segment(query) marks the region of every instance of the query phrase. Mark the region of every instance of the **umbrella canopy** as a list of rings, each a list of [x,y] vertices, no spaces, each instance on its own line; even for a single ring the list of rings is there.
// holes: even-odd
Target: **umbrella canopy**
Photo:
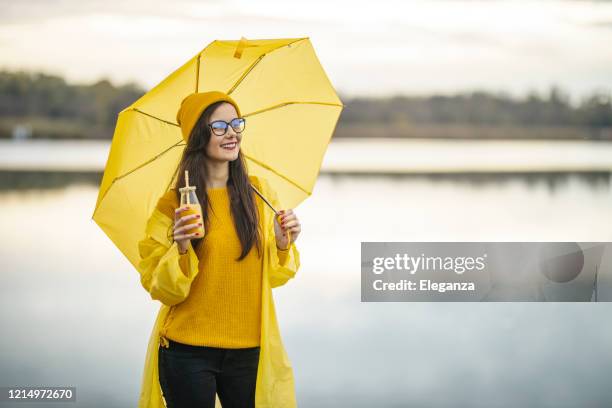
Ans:
[[[175,117],[182,101],[190,93],[217,90],[225,92],[236,101],[247,124],[241,143],[241,150],[246,159],[249,174],[266,178],[277,194],[283,208],[294,208],[312,193],[326,149],[336,127],[343,105],[326,75],[308,37],[289,39],[214,41],[131,105],[119,113],[109,154],[92,218],[136,268],[140,259],[137,244],[144,236],[146,223],[160,196],[166,192],[177,176],[178,166],[185,144]]]

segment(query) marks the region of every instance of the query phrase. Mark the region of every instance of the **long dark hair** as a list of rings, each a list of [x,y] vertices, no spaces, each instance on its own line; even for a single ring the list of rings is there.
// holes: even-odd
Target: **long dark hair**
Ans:
[[[235,260],[240,261],[246,257],[255,243],[260,257],[261,256],[262,244],[259,216],[242,151],[240,150],[237,159],[229,162],[229,177],[227,185],[233,222],[242,247],[240,257]],[[197,197],[201,205],[205,229],[209,228],[209,210],[212,210],[206,188],[207,168],[205,164],[207,159],[206,150],[212,134],[208,124],[213,111],[225,101],[220,101],[210,105],[205,109],[192,130],[178,167],[178,176],[174,185],[177,196],[177,201],[180,202],[180,188],[185,186],[184,174],[186,169],[189,173],[189,179],[190,185],[195,185]],[[204,238],[191,239],[193,248],[198,247]]]

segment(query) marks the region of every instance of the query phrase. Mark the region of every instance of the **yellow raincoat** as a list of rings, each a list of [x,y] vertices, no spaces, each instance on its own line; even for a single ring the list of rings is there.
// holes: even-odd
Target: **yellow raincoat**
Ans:
[[[184,301],[189,294],[191,283],[198,273],[206,273],[198,268],[198,258],[190,243],[188,249],[190,264],[190,274],[186,277],[180,268],[177,242],[171,242],[167,235],[172,228],[173,220],[156,208],[147,223],[146,238],[138,244],[141,259],[138,269],[143,287],[149,292],[152,298],[162,303],[150,338],[146,355],[138,408],[156,408],[165,407],[158,378],[158,350],[160,343],[160,331],[172,306]],[[263,238],[264,246],[263,257],[260,355],[255,396],[255,407],[260,408],[287,408],[296,407],[295,391],[293,369],[283,345],[278,327],[272,293],[271,289],[282,285],[295,276],[300,264],[299,253],[294,243],[290,245],[288,257],[281,265],[277,252],[274,228],[274,212],[265,204],[260,218],[263,225]],[[253,185],[267,198],[275,209],[282,209],[282,204],[266,179],[250,176]]]

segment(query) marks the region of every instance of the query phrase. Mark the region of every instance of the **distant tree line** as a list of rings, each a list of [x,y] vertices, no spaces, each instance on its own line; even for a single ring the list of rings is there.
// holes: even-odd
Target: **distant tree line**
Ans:
[[[84,129],[89,126],[97,130],[102,130],[110,139],[118,113],[143,94],[144,90],[135,84],[129,84],[117,87],[104,79],[90,85],[77,85],[67,84],[62,77],[41,73],[14,72],[0,71],[0,118],[16,120],[21,119],[45,119],[58,122],[80,126]],[[87,137],[92,135],[82,135]]]
[[[355,128],[380,124],[401,129],[407,126],[438,126],[450,125],[492,127],[559,127],[603,129],[612,127],[612,103],[610,93],[595,93],[585,98],[576,106],[572,105],[568,95],[556,86],[543,96],[533,92],[522,98],[513,98],[504,94],[477,92],[454,95],[412,96],[400,96],[384,98],[341,98],[347,107],[342,114],[338,128]],[[118,113],[145,93],[144,89],[133,83],[117,86],[104,79],[89,85],[68,84],[62,77],[40,73],[0,71],[0,137],[11,137],[11,129],[22,123],[34,123],[33,137],[111,138]],[[350,135],[352,133],[339,131],[336,136]]]
[[[481,92],[476,92],[451,96],[439,95],[419,97],[401,96],[380,99],[358,98],[346,100],[347,108],[342,115],[342,119],[348,123],[380,122],[426,124],[452,124],[538,126],[568,126],[601,128],[612,126],[612,101],[610,93],[599,92],[586,97],[576,106],[572,106],[569,96],[557,87],[552,87],[545,96],[532,92],[522,99],[514,99],[506,95]]]

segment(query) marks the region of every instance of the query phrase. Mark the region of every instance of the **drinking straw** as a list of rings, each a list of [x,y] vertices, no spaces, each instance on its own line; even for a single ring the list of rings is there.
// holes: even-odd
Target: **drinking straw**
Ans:
[[[188,170],[185,170],[185,179],[187,194],[187,205],[191,204],[190,203],[190,199],[189,188],[189,179]]]

